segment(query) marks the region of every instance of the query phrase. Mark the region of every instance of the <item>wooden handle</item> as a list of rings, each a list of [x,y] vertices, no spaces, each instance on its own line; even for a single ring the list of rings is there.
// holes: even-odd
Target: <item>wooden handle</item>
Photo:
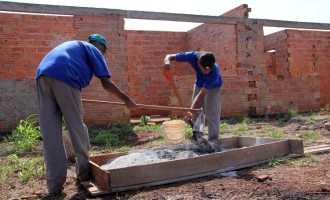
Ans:
[[[136,104],[136,107],[145,109],[156,110],[168,110],[185,111],[195,112],[199,111],[199,109],[195,109],[179,107],[161,106],[154,105]],[[82,99],[83,102],[96,103],[107,104],[116,105],[125,106],[125,103],[120,102],[116,102],[104,101],[96,100]]]

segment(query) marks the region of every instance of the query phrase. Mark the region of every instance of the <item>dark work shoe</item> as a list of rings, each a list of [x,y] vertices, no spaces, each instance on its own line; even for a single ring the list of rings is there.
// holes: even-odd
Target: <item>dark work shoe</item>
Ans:
[[[83,174],[78,176],[77,175],[77,180],[81,182],[90,181],[92,176],[91,170],[88,171]]]
[[[45,200],[61,200],[65,199],[66,195],[64,193],[60,192],[56,192],[54,193],[50,193],[43,197],[42,199]]]

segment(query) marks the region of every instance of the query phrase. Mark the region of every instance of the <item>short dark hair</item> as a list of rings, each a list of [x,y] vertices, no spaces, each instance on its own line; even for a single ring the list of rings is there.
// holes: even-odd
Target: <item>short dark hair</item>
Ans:
[[[210,52],[206,52],[202,54],[199,59],[200,63],[202,66],[203,67],[206,69],[213,69],[214,65],[216,61],[214,55]]]

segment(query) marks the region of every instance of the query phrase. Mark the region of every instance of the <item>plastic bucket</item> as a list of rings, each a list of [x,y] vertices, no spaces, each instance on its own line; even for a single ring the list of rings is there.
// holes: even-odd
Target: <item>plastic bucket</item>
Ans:
[[[184,142],[185,140],[185,127],[186,125],[184,121],[182,120],[169,120],[171,121],[167,121],[163,122],[163,132],[166,144],[179,144]]]

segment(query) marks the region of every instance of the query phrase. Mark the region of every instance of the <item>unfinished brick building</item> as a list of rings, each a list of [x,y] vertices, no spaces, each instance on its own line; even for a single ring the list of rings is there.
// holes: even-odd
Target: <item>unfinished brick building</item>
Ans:
[[[162,72],[163,61],[165,54],[194,50],[206,50],[214,52],[223,76],[222,117],[253,114],[263,115],[267,106],[271,106],[273,113],[282,113],[294,107],[301,111],[310,111],[319,109],[330,102],[330,31],[284,30],[264,37],[263,26],[259,21],[240,21],[248,18],[249,9],[247,5],[242,5],[222,15],[235,21],[219,22],[214,18],[193,17],[192,21],[205,23],[187,32],[140,31],[124,30],[124,18],[152,18],[156,16],[165,19],[180,16],[144,12],[103,9],[0,2],[0,132],[9,131],[17,126],[19,120],[37,112],[37,97],[35,83],[35,74],[38,64],[48,51],[63,42],[70,40],[86,40],[91,33],[104,34],[111,48],[105,57],[112,75],[111,79],[137,103],[153,105],[176,106],[178,102],[168,82]],[[87,125],[97,125],[120,121],[128,121],[131,117],[156,114],[161,115],[169,115],[168,111],[140,110],[131,111],[122,106],[118,106],[84,103],[84,120]],[[184,101],[185,107],[190,107],[193,81],[195,77],[192,69],[186,64],[175,63],[173,67],[174,80]],[[93,78],[91,85],[82,91],[82,98],[110,101],[120,100],[104,91],[97,78]],[[330,24],[313,24],[311,26],[322,29],[330,30]]]

